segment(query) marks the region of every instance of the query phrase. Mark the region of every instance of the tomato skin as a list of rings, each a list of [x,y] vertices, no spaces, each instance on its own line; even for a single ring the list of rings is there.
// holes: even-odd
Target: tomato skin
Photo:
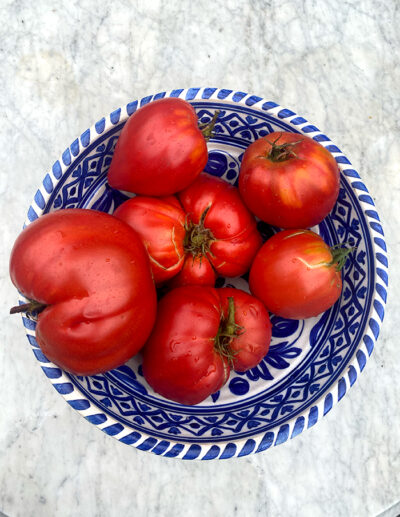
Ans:
[[[142,196],[136,196],[121,204],[115,211],[113,215],[130,225],[140,236],[149,254],[153,276],[155,283],[160,284],[175,276],[182,268],[184,260],[183,242],[185,235],[185,214],[177,199],[173,196],[158,198]]]
[[[148,103],[132,114],[126,123],[118,139],[108,174],[109,184],[114,188],[139,194],[155,196],[163,196],[175,193],[189,185],[200,173],[204,169],[208,158],[206,141],[198,126],[198,120],[194,109],[188,102],[178,98],[165,98]]]
[[[179,199],[185,211],[194,223],[198,224],[204,211],[209,208],[204,221],[204,226],[211,230],[215,240],[210,244],[210,252],[206,257],[219,275],[231,277],[239,276],[247,272],[257,251],[263,242],[257,228],[255,219],[244,204],[240,196],[238,189],[221,179],[203,172],[190,186],[178,194]],[[192,257],[188,254],[186,260],[192,261]],[[193,277],[199,276],[194,272]]]
[[[276,234],[265,242],[255,258],[250,271],[249,282],[251,292],[262,301],[268,310],[278,316],[291,319],[303,319],[316,316],[331,307],[339,298],[342,286],[341,273],[336,270],[336,264],[332,263],[333,258],[330,249],[320,236],[309,230],[284,230]]]
[[[168,283],[169,288],[174,288],[191,285],[214,286],[217,278],[217,276],[209,260],[205,257],[200,255],[194,256],[188,255],[184,260],[182,269]]]
[[[233,360],[233,368],[235,371],[242,372],[254,367],[263,359],[268,352],[272,334],[272,327],[268,312],[262,302],[253,296],[241,290],[229,287],[217,289],[221,302],[223,312],[226,317],[228,310],[228,298],[233,296],[235,305],[235,320],[236,324],[243,328],[244,332],[238,335],[231,343],[231,349],[236,353]]]
[[[38,316],[36,331],[37,340],[44,354],[52,361],[65,370],[80,375],[91,375],[109,370],[125,362],[139,351],[150,333],[155,320],[156,308],[156,294],[146,251],[138,235],[127,225],[112,216],[94,210],[68,209],[44,215],[26,227],[16,240],[10,257],[10,273],[13,284],[28,298],[48,305]]]
[[[246,150],[241,165],[239,180],[239,190],[244,201],[253,214],[269,224],[283,228],[309,228],[321,222],[332,209],[337,199],[339,191],[340,174],[338,166],[331,153],[320,144],[307,136],[286,132],[274,132],[253,142]],[[272,147],[270,142],[274,142],[277,138],[277,144],[300,142],[289,148],[295,153],[296,157],[292,156],[284,161],[273,161],[268,156]]]
[[[224,385],[229,377],[231,366],[226,356],[221,354],[216,343],[220,330],[225,328],[228,315],[229,298],[232,298],[235,309],[235,323],[241,327],[239,335],[234,335],[229,344],[230,350],[237,352],[234,357],[232,366],[239,371],[244,371],[258,364],[268,351],[271,334],[271,326],[268,314],[261,302],[252,296],[240,290],[228,288],[217,289],[203,286],[186,286],[170,290],[159,303],[157,318],[153,331],[143,350],[143,375],[156,392],[169,399],[184,404],[192,405],[201,402]]]
[[[143,350],[143,373],[146,380],[154,390],[166,398],[183,404],[192,405],[200,402],[221,388],[229,377],[230,368],[227,359],[220,356],[214,348],[213,340],[217,334],[220,322],[220,302],[216,289],[196,286],[188,286],[175,289],[166,294],[159,303],[157,319],[152,333]]]

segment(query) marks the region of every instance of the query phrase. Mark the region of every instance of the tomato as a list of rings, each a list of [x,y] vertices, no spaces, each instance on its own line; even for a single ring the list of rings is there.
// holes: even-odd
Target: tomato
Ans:
[[[184,189],[199,175],[206,165],[208,157],[206,140],[215,121],[214,119],[210,126],[201,130],[198,126],[198,120],[194,108],[187,102],[178,98],[165,98],[147,104],[132,114],[124,126],[118,139],[108,174],[109,185],[114,188],[145,195],[158,196],[170,195]]]
[[[190,405],[199,403],[218,390],[224,385],[229,377],[231,368],[237,366],[242,371],[260,361],[268,350],[271,331],[268,315],[260,302],[248,294],[234,289],[217,289],[210,287],[186,286],[171,290],[159,303],[157,318],[153,331],[143,350],[143,374],[148,383],[156,392],[169,399],[184,404]]]
[[[124,202],[113,214],[130,225],[141,235],[150,256],[154,278],[158,285],[172,276],[171,285],[175,287],[186,285],[214,285],[217,275],[232,277],[241,275],[247,272],[254,257],[262,242],[261,236],[258,232],[255,219],[242,202],[237,188],[218,178],[203,173],[188,188],[179,193],[178,198],[174,196],[155,198],[139,196]]]
[[[160,284],[177,274],[182,268],[184,261],[184,251],[183,242],[185,235],[185,214],[176,197],[172,196],[157,198],[142,196],[137,196],[122,203],[116,210],[113,215],[124,221],[137,231],[146,247],[150,258],[152,271],[155,283]]]
[[[321,222],[332,209],[338,197],[340,176],[338,165],[330,152],[317,142],[307,136],[285,132],[275,132],[253,142],[245,151],[240,169],[239,188],[242,198],[250,210],[260,219],[272,225],[282,228],[309,228]]]
[[[90,375],[111,369],[125,362],[143,346],[151,331],[154,323],[156,310],[156,294],[146,251],[139,237],[129,226],[110,215],[92,210],[70,209],[53,212],[43,216],[26,227],[16,240],[10,257],[10,275],[15,286],[29,299],[34,301],[21,308],[28,312],[40,308],[36,329],[37,341],[46,357],[65,370],[80,375]],[[14,308],[13,312],[21,312],[20,308]]]
[[[283,230],[266,241],[256,256],[250,270],[249,283],[252,294],[261,300],[269,311],[281,317],[292,319],[302,319],[316,316],[331,307],[338,299],[341,293],[342,283],[340,270],[343,266],[351,249],[336,247],[330,248],[319,235],[309,230]]]
[[[203,172],[191,185],[178,194],[179,199],[185,211],[190,217],[184,244],[186,255],[186,261],[193,265],[193,257],[201,256],[209,261],[216,274],[228,277],[240,276],[247,272],[257,251],[263,242],[256,226],[256,220],[243,203],[237,188],[222,180]],[[186,284],[195,283],[190,279],[199,277],[195,267],[187,267],[187,273]]]

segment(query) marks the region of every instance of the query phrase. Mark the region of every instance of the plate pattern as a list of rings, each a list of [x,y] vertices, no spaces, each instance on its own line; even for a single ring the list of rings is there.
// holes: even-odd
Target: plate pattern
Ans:
[[[35,321],[23,316],[23,322],[35,356],[49,380],[70,405],[90,422],[122,442],[160,455],[185,459],[223,459],[262,451],[296,436],[305,429],[312,426],[342,398],[363,369],[378,337],[387,296],[387,256],[382,227],[372,199],[360,177],[340,150],[314,126],[293,112],[254,95],[217,88],[192,88],[161,93],[133,102],[103,118],[74,141],[46,175],[28,211],[26,225],[44,213],[62,208],[80,207],[93,208],[111,213],[128,196],[110,188],[106,182],[106,174],[120,130],[127,119],[135,110],[151,101],[167,96],[180,97],[192,102],[202,123],[211,118],[217,108],[220,112],[215,133],[209,144],[209,158],[206,171],[236,184],[243,151],[255,139],[278,129],[306,134],[328,148],[341,168],[341,187],[338,201],[333,211],[317,229],[329,244],[346,243],[356,247],[343,271],[343,292],[340,300],[333,308],[317,318],[298,322],[274,317],[274,335],[270,352],[257,367],[243,374],[234,373],[225,388],[198,406],[188,407],[173,403],[155,395],[142,377],[139,357],[104,375],[83,378],[67,374],[46,359],[35,341]],[[247,289],[247,279],[243,277],[227,281],[237,287]],[[261,232],[266,238],[275,230],[259,222]],[[220,279],[221,286],[227,282]]]

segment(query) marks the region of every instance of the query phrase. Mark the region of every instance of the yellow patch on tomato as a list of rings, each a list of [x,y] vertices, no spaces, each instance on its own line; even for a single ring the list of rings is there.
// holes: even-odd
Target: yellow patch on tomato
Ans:
[[[197,162],[202,155],[203,154],[203,150],[200,145],[196,147],[195,146],[190,154],[190,161],[194,163]]]
[[[299,198],[294,187],[292,183],[285,179],[282,179],[280,183],[279,189],[281,202],[286,205],[295,208],[302,208],[302,202]]]
[[[177,108],[174,112],[174,117],[175,115],[174,121],[174,125],[179,128],[181,128],[189,126],[193,123],[192,122],[188,116],[188,115],[187,111],[178,109]]]

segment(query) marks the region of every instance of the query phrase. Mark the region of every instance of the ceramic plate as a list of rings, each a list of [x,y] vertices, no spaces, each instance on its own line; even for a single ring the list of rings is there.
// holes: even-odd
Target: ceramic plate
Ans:
[[[23,316],[23,322],[35,356],[48,379],[74,410],[100,429],[125,444],[160,455],[185,459],[223,459],[263,451],[294,437],[317,422],[342,398],[357,379],[374,347],[383,320],[388,278],[386,248],[379,217],[367,188],[347,158],[319,129],[294,112],[254,95],[217,88],[192,88],[164,92],[135,101],[103,118],[74,141],[46,175],[28,212],[27,224],[47,212],[71,207],[91,208],[111,213],[126,198],[126,194],[109,188],[106,177],[117,139],[127,118],[143,105],[163,97],[179,97],[192,103],[201,122],[208,122],[217,110],[221,110],[214,136],[209,143],[209,158],[205,171],[237,185],[241,159],[247,146],[256,139],[278,129],[307,135],[322,144],[333,154],[341,170],[341,186],[338,200],[332,212],[316,229],[329,245],[347,243],[355,247],[343,270],[343,288],[341,298],[330,310],[317,317],[302,321],[284,319],[272,316],[273,336],[269,353],[259,365],[246,373],[233,373],[224,388],[197,406],[184,406],[167,400],[154,393],[143,378],[139,355],[109,373],[88,377],[74,376],[63,371],[45,358],[35,339],[35,322]],[[247,279],[218,279],[218,286],[231,285],[248,290]],[[271,235],[271,228],[259,222],[259,228],[265,239]]]

